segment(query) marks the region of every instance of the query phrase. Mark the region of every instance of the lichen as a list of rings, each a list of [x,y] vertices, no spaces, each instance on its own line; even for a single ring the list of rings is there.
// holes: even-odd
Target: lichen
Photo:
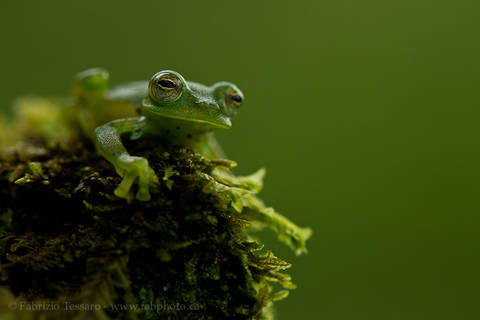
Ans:
[[[310,235],[309,229],[301,229],[266,206],[253,194],[261,189],[263,170],[248,178],[231,178],[221,173],[234,164],[230,161],[222,160],[211,161],[190,150],[147,140],[137,141],[126,146],[131,153],[146,157],[162,182],[149,202],[127,201],[113,196],[113,191],[121,179],[110,164],[97,154],[89,141],[76,138],[53,139],[53,135],[69,136],[41,121],[36,124],[27,121],[7,128],[16,132],[15,145],[3,148],[0,163],[0,319],[270,319],[272,302],[284,298],[294,286],[289,275],[281,272],[291,266],[249,236],[253,226],[264,225],[277,231],[280,239],[300,253],[305,251],[305,241]],[[41,124],[46,130],[30,130]],[[29,106],[34,108],[40,103],[36,100]],[[275,289],[275,282],[283,289]]]

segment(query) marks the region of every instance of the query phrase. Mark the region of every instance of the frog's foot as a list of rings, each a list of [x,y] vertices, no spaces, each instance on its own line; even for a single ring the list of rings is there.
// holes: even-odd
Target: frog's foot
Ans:
[[[230,198],[232,207],[238,212],[242,212],[243,207],[242,203],[243,203],[242,197],[250,192],[248,190],[244,189],[227,185],[218,181],[216,177],[203,173],[199,173],[207,182],[202,190],[207,193],[218,194],[223,194]]]
[[[130,200],[130,190],[133,184],[137,181],[138,183],[138,191],[136,195],[136,199],[142,201],[147,201],[151,199],[150,192],[150,188],[154,186],[159,181],[154,171],[150,167],[147,160],[142,157],[128,156],[124,156],[119,158],[119,159],[115,165],[118,173],[123,177],[123,180],[115,190],[114,193],[118,197]]]

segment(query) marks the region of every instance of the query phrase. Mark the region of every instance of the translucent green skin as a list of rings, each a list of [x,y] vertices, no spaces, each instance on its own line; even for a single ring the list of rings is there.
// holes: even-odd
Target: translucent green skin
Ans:
[[[108,87],[108,73],[101,69],[89,69],[77,75],[72,86],[72,97],[67,107],[63,109],[63,115],[66,122],[77,129],[94,142],[99,152],[112,164],[123,179],[115,191],[115,195],[128,200],[132,199],[131,187],[136,181],[138,185],[137,200],[146,201],[150,199],[150,188],[158,183],[158,179],[145,158],[130,155],[122,144],[121,135],[128,134],[131,140],[139,139],[145,134],[152,135],[158,140],[194,149],[209,159],[222,158],[223,154],[211,131],[216,128],[230,128],[231,118],[235,114],[243,96],[239,89],[231,83],[219,82],[209,87],[196,83],[185,81],[181,75],[173,71],[163,71],[154,75],[150,81],[133,82],[110,89]],[[209,175],[205,175],[206,192],[223,193],[231,198],[233,208],[247,217],[272,229],[278,234],[279,239],[291,247],[298,254],[306,252],[306,241],[313,232],[308,228],[300,228],[293,223],[270,208],[254,195],[261,190],[265,171],[261,169],[252,175],[244,177],[233,176],[229,170],[224,168],[217,168]],[[158,90],[151,92],[156,75],[167,73],[177,81],[179,91]],[[220,161],[227,167],[233,163],[226,161]]]
[[[108,89],[108,73],[101,69],[91,69],[78,74],[72,86],[72,102],[65,113],[67,120],[79,126],[82,132],[93,140],[98,150],[107,160],[113,164],[117,172],[123,179],[115,191],[115,195],[128,200],[132,184],[138,182],[137,199],[143,201],[150,200],[150,188],[159,180],[149,165],[147,159],[130,155],[123,145],[121,139],[122,134],[129,133],[132,140],[138,139],[145,134],[150,134],[165,142],[190,148],[211,159],[222,157],[223,153],[217,143],[211,131],[216,128],[231,128],[231,118],[236,112],[237,105],[232,105],[226,97],[232,92],[243,97],[239,89],[233,84],[226,82],[219,82],[209,87],[197,83],[185,81],[181,75],[173,71],[163,71],[155,75],[150,81],[151,85],[156,75],[167,73],[177,81],[179,90],[175,91],[179,95],[174,101],[158,102],[149,90],[149,81],[135,82]],[[159,91],[160,99],[173,91]]]

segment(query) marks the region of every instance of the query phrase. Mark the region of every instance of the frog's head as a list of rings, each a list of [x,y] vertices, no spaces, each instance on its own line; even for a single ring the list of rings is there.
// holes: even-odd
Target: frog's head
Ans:
[[[194,122],[206,129],[217,128],[227,128],[231,127],[231,118],[235,115],[243,100],[243,94],[234,84],[226,82],[219,82],[209,87],[201,84],[185,81],[183,77],[177,72],[167,70],[156,73],[149,82],[148,95],[142,102],[142,111],[153,117],[165,117]]]

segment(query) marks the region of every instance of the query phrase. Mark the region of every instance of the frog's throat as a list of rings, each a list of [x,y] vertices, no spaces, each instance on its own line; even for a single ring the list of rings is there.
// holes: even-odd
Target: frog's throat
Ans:
[[[203,125],[204,126],[213,129],[219,128],[224,129],[229,129],[232,125],[231,120],[227,117],[223,117],[217,121],[212,121],[190,117],[172,113],[164,112],[159,112],[158,110],[154,110],[149,106],[141,106],[143,107],[139,110],[141,114],[145,116],[149,119],[154,122],[161,122],[163,118],[164,120],[167,119],[189,122],[193,124]]]

